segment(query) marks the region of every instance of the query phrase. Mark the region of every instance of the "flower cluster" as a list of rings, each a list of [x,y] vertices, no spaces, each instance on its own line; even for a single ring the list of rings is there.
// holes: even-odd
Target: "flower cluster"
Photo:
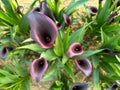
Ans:
[[[47,5],[48,4],[44,1],[43,0],[40,4],[40,7],[38,7],[32,10],[28,15],[28,19],[30,23],[30,35],[33,40],[41,47],[39,48],[51,49],[49,48],[54,49],[54,45],[59,32],[58,28],[59,28],[56,23],[56,20],[53,14]],[[66,56],[71,59],[72,58],[73,58],[78,69],[79,69],[87,76],[89,76],[92,72],[92,65],[90,61],[91,60],[85,59],[87,58],[79,59],[76,57],[84,53],[82,52],[84,51],[81,44],[77,42],[73,42],[69,47],[67,51]],[[36,59],[31,63],[30,68],[30,73],[34,80],[36,80],[36,82],[39,82],[44,74],[48,67],[48,62],[43,56],[42,58]],[[71,23],[70,17],[67,14],[63,13],[63,17],[64,21],[68,27]],[[73,88],[72,90],[79,90],[79,87],[80,88],[86,88],[87,84],[83,85],[80,84],[80,86],[79,85],[74,87],[73,85],[72,89]],[[76,88],[78,88],[78,89],[73,89]]]

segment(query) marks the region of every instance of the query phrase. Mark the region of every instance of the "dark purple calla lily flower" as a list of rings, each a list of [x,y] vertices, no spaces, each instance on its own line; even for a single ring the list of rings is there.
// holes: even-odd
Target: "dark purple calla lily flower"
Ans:
[[[117,5],[117,7],[120,6],[120,0],[118,0]]]
[[[44,74],[48,67],[48,65],[47,61],[43,58],[39,59],[36,59],[31,63],[30,68],[30,73],[33,79],[37,82],[39,82]]]
[[[52,48],[56,39],[56,38],[58,34],[58,29],[56,25],[53,21],[52,19],[51,19],[47,16],[36,11],[32,11],[30,14],[29,12],[28,19],[30,23],[31,30],[30,35],[31,33],[31,38],[40,45],[41,48]]]
[[[92,6],[89,6],[87,7],[91,15],[91,16],[95,16],[97,14],[98,10],[96,7]]]
[[[102,1],[104,0],[99,0],[99,5]]]
[[[64,21],[66,24],[66,25],[70,25],[71,24],[71,20],[69,16],[67,14],[63,13],[63,17]]]
[[[67,55],[70,59],[71,58],[75,56],[81,55],[83,53],[83,49],[81,45],[79,44],[81,43],[74,43],[72,44],[71,44],[68,50]]]
[[[116,16],[119,14],[116,12],[112,13],[108,18],[108,22],[110,25],[113,21],[114,22],[115,15]]]
[[[116,83],[112,83],[114,84],[109,88],[106,90],[118,90],[118,85]]]
[[[0,57],[1,59],[5,59],[9,52],[13,50],[13,48],[11,47],[3,47],[1,51],[0,52]]]
[[[110,48],[105,48],[103,51],[103,52],[108,53],[111,55],[120,55],[120,52],[115,51],[117,52],[111,50]]]
[[[54,16],[50,9],[48,7],[45,1],[42,1],[40,4],[40,12],[41,12],[50,18],[55,22],[56,21]]]
[[[87,59],[79,59],[81,60],[75,59],[75,61],[77,68],[81,70],[86,76],[89,76],[92,72],[92,66],[91,62]]]
[[[59,0],[54,0],[55,3],[59,2],[57,1]]]
[[[78,82],[74,84],[73,85],[71,88],[71,90],[88,90],[88,84],[86,83],[80,83]]]
[[[117,5],[115,6],[119,7],[120,5],[120,0],[118,0],[117,3]],[[112,0],[112,3],[116,2],[114,1],[116,0]]]

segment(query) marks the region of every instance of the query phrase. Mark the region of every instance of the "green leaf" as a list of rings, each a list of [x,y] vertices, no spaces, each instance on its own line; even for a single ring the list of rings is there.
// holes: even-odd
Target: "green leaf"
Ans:
[[[69,60],[65,65],[65,72],[74,80],[76,80],[76,78],[73,72],[73,69],[71,64]]]
[[[117,64],[110,63],[110,65],[114,70],[119,77],[120,75],[120,63],[119,65]]]
[[[47,72],[43,77],[41,81],[47,81],[55,79],[55,78],[57,75],[58,70],[59,70],[56,65],[56,63],[53,64],[49,66],[51,67],[49,67]]]
[[[120,56],[118,55],[115,56],[118,61],[119,63],[120,61]]]
[[[72,13],[70,12],[72,11],[76,8],[82,4],[83,4],[89,0],[77,0],[75,1],[71,1],[71,2],[67,7],[65,10],[66,13],[68,14]]]
[[[14,0],[2,0],[3,3],[6,11],[6,14],[13,19],[14,19],[17,24],[19,23],[20,19],[20,18],[19,14],[15,11],[16,9],[16,8],[13,2],[12,1]]]
[[[15,19],[12,18],[7,15],[7,14],[0,10],[0,19],[8,25],[11,25],[9,26],[16,24],[17,24],[15,20]]]
[[[115,73],[115,72],[111,66],[110,66],[108,62],[100,62],[100,65],[103,70],[108,73]]]
[[[94,56],[96,55],[92,56],[92,63],[94,68],[97,68],[99,64],[100,59],[96,56]]]
[[[102,10],[101,8],[97,11],[99,11],[97,15],[96,20],[98,24],[99,28],[100,27],[105,23],[108,18],[111,11],[109,11],[111,4],[111,0],[106,0],[106,1],[103,7],[102,6]]]
[[[20,90],[30,90],[30,80],[31,79],[27,78],[21,83],[21,85],[22,83],[21,88]]]
[[[14,81],[11,79],[7,77],[0,77],[0,83],[5,84],[13,83]]]
[[[120,30],[120,25],[115,23],[113,23],[109,25],[105,25],[102,29],[105,31],[103,32],[114,34],[112,33]]]
[[[18,77],[17,75],[13,75],[9,72],[5,70],[1,70],[0,68],[0,74],[1,74],[10,79],[14,81],[15,82]]]
[[[70,31],[70,27],[67,28],[67,33],[66,34],[63,42],[64,44],[65,54],[67,50],[69,45],[69,37]]]
[[[20,32],[17,30],[19,29],[18,25],[13,26],[10,30],[10,36],[12,41],[15,42],[16,34],[16,33]]]
[[[42,55],[39,57],[42,57],[49,61],[55,60],[57,57],[54,52],[53,49],[49,49],[44,52],[40,54]]]
[[[17,63],[15,63],[15,68],[14,69],[17,74],[18,75],[22,77],[25,77],[29,72],[28,73],[27,69],[24,69],[26,68],[22,66]]]
[[[19,27],[20,27],[20,32],[25,34],[28,33],[29,27],[29,22],[27,16],[27,14],[26,14],[24,15],[23,15],[22,19],[21,19]]]
[[[102,60],[105,62],[110,63],[119,63],[119,62],[116,58],[116,57],[108,54],[104,54],[101,56],[103,56]]]
[[[103,31],[102,29],[101,31],[101,35],[102,43],[104,43],[108,41],[109,39],[109,38]]]
[[[80,29],[71,34],[69,40],[69,45],[73,44],[71,43],[78,42],[83,43],[85,32],[87,31],[86,27],[87,27],[93,22],[88,23],[90,24],[86,24]]]
[[[56,39],[56,41],[54,47],[54,51],[57,56],[62,56],[64,54],[64,50],[63,43],[60,33],[59,33]]]
[[[82,27],[82,28],[76,31],[70,35],[69,42],[70,45],[75,42],[83,42],[79,40],[81,39],[79,38],[83,38],[82,36],[84,36],[84,35],[81,36],[80,33],[84,34],[82,33],[84,32],[88,29],[85,29],[85,27]]]
[[[67,62],[68,58],[66,55],[63,55],[62,62],[62,64],[65,64]]]
[[[49,90],[54,90],[55,86],[56,88],[57,86],[55,82],[50,86]]]
[[[101,49],[97,50],[92,50],[84,51],[83,54],[78,57],[79,58],[86,58],[96,54],[101,52],[105,49]]]
[[[25,40],[21,43],[23,44],[28,42],[32,42],[34,40],[31,38],[29,38]]]
[[[40,53],[44,51],[46,49],[40,48],[38,44],[28,44],[30,45],[26,45],[19,47],[15,48],[18,49],[27,49]]]
[[[119,46],[118,42],[120,38],[120,34],[117,34],[117,35],[110,38],[109,39],[109,40],[102,45],[101,48],[105,48],[108,47],[106,48],[116,49],[120,50],[120,44]]]
[[[97,68],[95,70],[94,68],[93,74],[94,84],[97,88],[99,84],[99,69]]]
[[[57,86],[59,86],[63,85],[63,82],[56,80],[55,82]]]

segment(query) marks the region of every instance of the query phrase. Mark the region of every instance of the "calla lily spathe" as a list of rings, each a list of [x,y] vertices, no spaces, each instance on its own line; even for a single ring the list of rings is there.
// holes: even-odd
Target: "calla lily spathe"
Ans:
[[[83,49],[81,45],[79,44],[81,43],[74,43],[72,44],[71,44],[68,50],[67,55],[69,58],[73,58],[72,57],[81,55],[83,53]]]
[[[111,14],[110,15],[108,18],[108,23],[110,24],[114,22],[114,19],[118,14],[119,13],[115,12]]]
[[[88,84],[86,83],[82,83],[76,82],[78,83],[73,84],[71,88],[71,90],[88,90]]]
[[[58,29],[56,25],[53,21],[52,19],[51,19],[47,16],[37,11],[33,10],[33,11],[29,13],[28,18],[28,19],[30,23],[31,32],[30,30],[31,37],[34,41],[38,43],[41,48],[52,48],[56,39],[56,38],[58,34]]]
[[[116,51],[112,51],[110,48],[106,48],[102,51],[111,55],[120,55],[120,52]]]
[[[50,18],[55,22],[56,21],[54,16],[50,9],[48,7],[45,1],[42,1],[40,4],[40,12],[44,14]]]
[[[113,83],[113,85],[109,88],[106,90],[118,90],[118,86],[117,83]]]
[[[39,82],[44,74],[48,67],[48,63],[47,60],[46,60],[43,58],[39,59],[36,59],[31,63],[30,68],[30,74],[35,81],[38,82]]]
[[[87,7],[91,15],[91,16],[95,16],[96,15],[98,11],[96,7],[92,6],[89,6]]]
[[[75,60],[75,61],[77,68],[83,72],[86,76],[90,76],[90,75],[92,72],[92,66],[91,62],[87,59],[78,59],[80,60],[76,59]]]
[[[66,24],[66,25],[70,25],[71,24],[71,20],[69,16],[67,14],[63,13],[63,17],[64,21]]]
[[[5,59],[9,52],[13,50],[13,48],[11,47],[3,47],[1,51],[0,52],[0,57],[1,59]]]
[[[118,0],[117,3],[117,5],[115,6],[119,7],[120,5],[120,0]],[[116,0],[112,0],[112,3],[116,2],[114,1]]]

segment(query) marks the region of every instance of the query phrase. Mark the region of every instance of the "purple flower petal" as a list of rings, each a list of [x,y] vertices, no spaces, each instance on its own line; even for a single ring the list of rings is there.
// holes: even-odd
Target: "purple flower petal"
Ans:
[[[117,7],[120,6],[120,0],[118,0],[117,5]]]
[[[54,0],[55,3],[59,2],[57,1],[59,0]]]
[[[55,18],[53,14],[49,8],[48,7],[45,1],[42,1],[40,4],[40,12],[41,12],[50,18],[55,22]]]
[[[96,15],[98,11],[96,7],[92,6],[89,6],[87,7],[91,15],[94,16]]]
[[[91,62],[87,59],[79,59],[81,60],[75,59],[76,66],[79,68],[77,69],[79,69],[87,76],[89,76],[92,72],[92,66]]]
[[[78,82],[74,84],[73,85],[71,88],[71,90],[88,90],[88,84],[86,83],[80,83]]]
[[[109,88],[106,90],[118,90],[118,86],[117,83],[113,83],[113,85]]]
[[[69,16],[67,14],[63,13],[64,23],[65,21],[66,25],[70,25],[71,24],[71,20]]]
[[[28,19],[30,23],[31,30],[30,35],[31,33],[31,38],[40,45],[41,48],[52,48],[56,39],[56,38],[58,34],[58,29],[55,23],[48,17],[47,16],[36,11],[32,11],[28,16]]]
[[[48,65],[47,61],[43,58],[39,59],[36,59],[31,63],[30,68],[30,73],[33,79],[37,82],[39,82],[44,74],[48,67]]]
[[[120,0],[118,0],[117,3],[117,5],[115,6],[119,7],[120,5]],[[114,1],[116,0],[112,0],[112,3],[116,2]]]
[[[109,48],[105,48],[103,51],[103,52],[108,53],[111,55],[120,55],[120,52],[116,51],[113,51]]]
[[[99,0],[99,5],[102,1],[104,0]]]
[[[83,49],[81,45],[78,43],[74,43],[72,44],[71,44],[68,50],[67,55],[70,59],[71,58],[74,56],[77,56],[82,54],[83,53]]]
[[[108,23],[111,24],[113,22],[114,22],[115,15],[116,17],[118,14],[119,13],[115,12],[111,14],[108,19]]]
[[[5,59],[9,52],[13,50],[13,48],[11,47],[3,47],[1,51],[0,52],[0,57],[1,59]]]

